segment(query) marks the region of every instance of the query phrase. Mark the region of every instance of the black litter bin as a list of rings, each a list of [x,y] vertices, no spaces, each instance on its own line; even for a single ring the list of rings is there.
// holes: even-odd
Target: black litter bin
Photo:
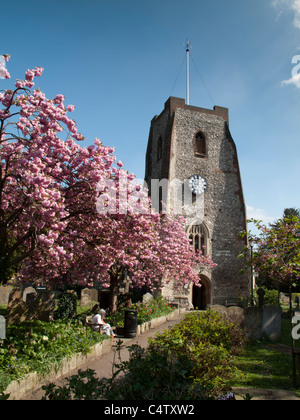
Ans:
[[[132,338],[136,337],[137,329],[137,310],[127,310],[125,311],[124,328],[124,337],[128,338]]]

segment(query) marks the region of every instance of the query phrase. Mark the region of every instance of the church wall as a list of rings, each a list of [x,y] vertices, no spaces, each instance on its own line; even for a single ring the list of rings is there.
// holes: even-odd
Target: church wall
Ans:
[[[246,228],[246,214],[236,148],[228,127],[228,109],[217,107],[213,110],[208,110],[184,105],[184,101],[177,98],[171,98],[166,102],[165,109],[160,116],[153,119],[149,139],[149,146],[152,151],[152,158],[147,152],[148,166],[148,172],[146,169],[146,179],[157,178],[179,179],[182,183],[194,174],[200,174],[206,179],[208,186],[203,198],[204,211],[197,210],[199,221],[204,223],[209,233],[208,245],[207,249],[213,260],[219,266],[206,275],[212,282],[212,303],[225,304],[227,299],[237,298],[249,293],[249,275],[240,275],[240,270],[244,268],[244,260],[236,258],[245,245],[245,241],[239,238],[239,233]],[[194,135],[201,130],[206,136],[207,153],[205,157],[195,157],[193,145]],[[162,159],[157,163],[154,157],[159,136],[163,136],[164,145]],[[176,199],[170,190],[171,198],[170,208],[174,208]],[[193,217],[183,214],[187,219],[187,226],[192,222]]]

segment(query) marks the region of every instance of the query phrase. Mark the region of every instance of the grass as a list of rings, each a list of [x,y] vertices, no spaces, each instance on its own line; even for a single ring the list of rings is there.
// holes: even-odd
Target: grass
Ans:
[[[282,337],[280,342],[272,344],[267,340],[256,341],[248,344],[243,354],[235,357],[235,365],[241,372],[241,376],[234,385],[236,387],[245,387],[267,389],[280,389],[294,391],[300,398],[300,389],[293,388],[292,369],[292,358],[291,354],[286,354],[280,351],[278,344],[291,347],[291,336],[289,320],[282,320]],[[299,372],[297,372],[299,383]],[[296,344],[299,346],[299,342]]]
[[[284,354],[263,345],[251,345],[246,348],[245,353],[241,356],[235,358],[235,363],[237,367],[242,373],[241,377],[235,386],[268,389],[280,389],[293,390],[292,383],[292,360],[291,355]]]

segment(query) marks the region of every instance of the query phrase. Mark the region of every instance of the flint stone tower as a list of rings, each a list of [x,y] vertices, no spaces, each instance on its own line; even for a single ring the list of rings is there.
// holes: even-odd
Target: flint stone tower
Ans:
[[[212,110],[186,105],[184,99],[170,97],[166,103],[162,113],[152,118],[147,150],[145,179],[152,199],[158,203],[161,199],[166,203],[166,212],[171,212],[181,207],[182,215],[186,220],[186,232],[195,249],[200,249],[211,257],[218,266],[211,270],[199,271],[202,287],[186,286],[180,291],[175,291],[171,284],[163,289],[163,295],[174,301],[180,299],[185,300],[188,306],[203,309],[212,304],[220,304],[225,305],[249,294],[250,283],[248,274],[241,274],[241,270],[245,268],[243,259],[237,258],[247,242],[239,237],[240,232],[246,229],[246,212],[236,147],[229,130],[228,109],[216,106]],[[154,189],[157,189],[158,179],[160,183],[161,196],[154,198]]]

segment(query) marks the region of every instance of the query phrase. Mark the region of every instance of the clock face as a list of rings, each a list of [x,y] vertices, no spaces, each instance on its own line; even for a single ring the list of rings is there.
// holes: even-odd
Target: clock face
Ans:
[[[202,194],[206,191],[207,187],[207,181],[201,175],[197,174],[195,175],[193,175],[188,181],[188,186],[190,190],[193,194],[198,195]]]

